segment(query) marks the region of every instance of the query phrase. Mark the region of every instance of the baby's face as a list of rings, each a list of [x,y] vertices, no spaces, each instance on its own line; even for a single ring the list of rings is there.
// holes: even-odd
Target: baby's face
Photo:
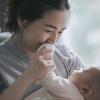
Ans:
[[[93,67],[87,69],[81,70],[83,69],[79,70],[75,70],[71,76],[69,78],[76,86],[81,94],[82,94],[85,99],[86,100],[93,100],[95,99],[90,99],[96,95],[96,97],[99,97],[100,93],[99,84],[100,86],[100,79],[99,81],[100,77],[100,69]]]
[[[69,78],[78,88],[79,89],[83,88],[84,87],[88,86],[88,80],[90,75],[89,74],[91,73],[87,73],[86,70],[81,69],[79,70],[75,70]]]
[[[89,82],[87,81],[93,79],[93,77],[97,76],[95,75],[100,75],[100,69],[94,67],[90,67],[90,68],[81,69],[77,70],[75,70],[69,78],[70,80],[76,83],[82,83]]]

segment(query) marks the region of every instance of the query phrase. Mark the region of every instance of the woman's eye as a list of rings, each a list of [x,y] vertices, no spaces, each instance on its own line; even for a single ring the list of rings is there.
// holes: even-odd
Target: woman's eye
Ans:
[[[51,33],[49,32],[54,32],[50,30],[45,30],[45,31]]]
[[[62,33],[63,32],[59,32],[60,36]]]

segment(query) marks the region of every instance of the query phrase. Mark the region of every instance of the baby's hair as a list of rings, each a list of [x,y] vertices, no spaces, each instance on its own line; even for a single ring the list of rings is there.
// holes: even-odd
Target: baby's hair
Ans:
[[[91,75],[88,81],[92,88],[99,92],[100,94],[100,66],[94,66],[93,68],[93,66],[89,68],[89,72],[90,70],[92,74]]]

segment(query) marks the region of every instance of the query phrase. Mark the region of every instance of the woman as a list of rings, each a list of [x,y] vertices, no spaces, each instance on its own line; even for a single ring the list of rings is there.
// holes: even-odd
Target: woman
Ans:
[[[39,80],[44,76],[51,70],[52,70],[52,67],[56,65],[56,68],[55,73],[59,75],[66,78],[70,75],[73,70],[79,67],[83,67],[84,66],[78,57],[72,52],[68,49],[67,49],[63,46],[56,45],[56,50],[54,54],[54,63],[52,60],[52,56],[53,50],[50,48],[46,47],[42,48],[38,53],[37,49],[42,45],[46,43],[54,45],[59,39],[62,33],[66,28],[68,24],[70,15],[70,11],[69,10],[70,8],[67,0],[9,0],[8,11],[8,16],[7,29],[12,33],[13,33],[10,39],[4,43],[1,44],[0,49],[0,72],[4,80],[6,80],[6,86],[9,88],[4,88],[4,90],[0,96],[0,100],[20,100],[27,97],[27,96],[41,88],[41,86],[36,82]]]

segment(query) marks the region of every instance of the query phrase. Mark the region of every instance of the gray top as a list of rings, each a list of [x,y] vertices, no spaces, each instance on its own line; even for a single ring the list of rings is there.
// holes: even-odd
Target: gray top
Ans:
[[[22,52],[17,48],[15,46],[11,40],[12,39],[10,39],[5,42],[1,43],[0,48],[0,76],[1,74],[3,81],[4,79],[4,83],[2,83],[7,85],[4,87],[9,87],[23,72],[27,67],[28,62],[30,61],[29,57]],[[71,74],[73,70],[79,67],[84,67],[84,65],[81,61],[79,57],[69,49],[67,48],[63,45],[56,45],[56,51],[54,55],[54,61],[56,65],[56,71],[55,69],[56,74],[66,78]],[[42,87],[37,84],[33,84],[30,88],[27,95],[28,95],[33,92],[39,89],[40,87]],[[0,92],[2,92],[7,88],[5,88]],[[1,88],[2,84],[0,87]]]

